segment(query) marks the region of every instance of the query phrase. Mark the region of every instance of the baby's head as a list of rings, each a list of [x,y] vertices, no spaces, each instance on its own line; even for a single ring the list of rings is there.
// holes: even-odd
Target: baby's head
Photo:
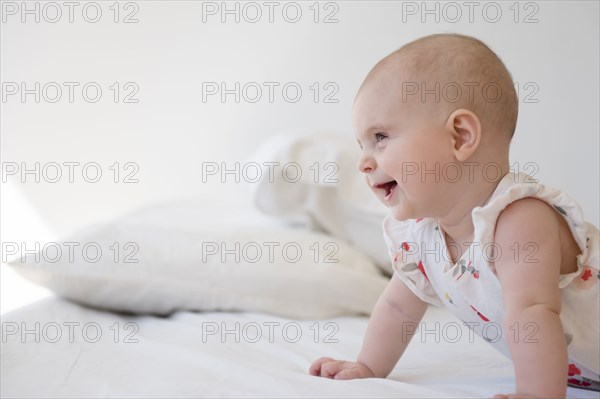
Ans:
[[[392,209],[396,218],[439,217],[448,211],[449,202],[457,201],[468,184],[495,184],[508,170],[508,148],[516,126],[518,103],[511,75],[496,54],[480,41],[471,37],[453,34],[439,34],[421,38],[402,47],[377,63],[369,73],[359,90],[354,103],[354,122],[358,140],[363,152],[359,165],[376,194]],[[440,195],[447,201],[439,201]]]

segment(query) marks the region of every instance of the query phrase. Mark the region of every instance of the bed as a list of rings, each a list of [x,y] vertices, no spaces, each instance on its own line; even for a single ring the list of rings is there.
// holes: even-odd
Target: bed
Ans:
[[[134,244],[136,250],[114,259],[115,251],[95,262],[79,257],[54,261],[15,260],[10,265],[24,276],[58,294],[2,316],[1,375],[1,397],[423,397],[485,397],[515,391],[512,364],[445,310],[430,306],[405,354],[388,378],[338,381],[308,375],[310,363],[321,356],[350,360],[356,359],[373,305],[389,279],[387,256],[380,234],[381,208],[366,195],[362,183],[348,173],[352,157],[338,138],[318,133],[318,141],[305,134],[276,139],[256,154],[254,160],[312,165],[315,159],[335,162],[340,168],[340,181],[334,186],[309,180],[289,185],[281,181],[262,181],[252,187],[251,204],[184,202],[169,203],[142,209],[107,225],[88,227],[63,242],[91,243],[106,248],[132,249],[123,244]],[[273,259],[251,255],[235,259],[215,255],[215,244],[251,243],[293,243],[307,255],[294,261],[277,251]],[[599,393],[569,388],[568,397],[599,398]],[[314,248],[324,249],[333,245],[333,253],[315,257]]]
[[[55,329],[47,328],[45,333],[23,335],[22,331],[12,334],[3,333],[1,397],[388,397],[414,398],[461,397],[491,397],[495,393],[513,391],[514,381],[511,363],[478,337],[469,337],[468,331],[443,327],[460,325],[452,315],[439,308],[429,308],[420,327],[429,333],[417,334],[400,362],[388,378],[340,381],[310,376],[307,372],[310,363],[319,356],[354,359],[359,350],[368,317],[343,317],[326,320],[293,320],[255,312],[177,312],[168,317],[130,316],[92,309],[58,298],[49,298],[3,316],[3,325],[41,323],[56,323],[62,327],[62,338],[55,342]],[[597,398],[597,393],[569,388],[568,397]],[[72,323],[71,344],[66,323]],[[221,329],[223,324],[231,332],[225,335]],[[257,329],[248,325],[262,325],[262,332]],[[461,331],[461,337],[457,341],[455,331]],[[238,323],[239,337],[234,335]],[[328,322],[336,328],[324,326]]]
[[[469,343],[466,334],[462,343],[452,344],[431,333],[423,341],[417,335],[403,359],[388,379],[337,381],[310,376],[307,372],[310,363],[320,355],[351,359],[358,353],[368,317],[340,317],[324,321],[287,319],[257,312],[176,312],[169,317],[129,316],[91,309],[59,298],[49,298],[3,316],[5,330],[10,326],[56,323],[62,327],[62,337],[56,343],[56,329],[40,327],[40,334],[4,333],[2,349],[2,397],[444,397],[487,397],[498,391],[510,391],[513,383],[511,366],[507,360],[479,340]],[[434,330],[434,318],[452,322],[451,316],[439,309],[430,309],[424,321],[426,328]],[[72,329],[72,343],[65,323],[80,323]],[[233,333],[237,322],[240,326],[238,338]],[[222,323],[231,332],[225,335],[221,329]],[[247,325],[264,326],[261,332]],[[273,325],[271,334],[266,326]],[[96,341],[99,330],[102,336]]]

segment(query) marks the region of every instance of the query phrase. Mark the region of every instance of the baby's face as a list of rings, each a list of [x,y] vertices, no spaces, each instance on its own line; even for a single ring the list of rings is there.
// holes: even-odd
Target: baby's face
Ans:
[[[450,188],[440,178],[439,169],[453,160],[451,137],[445,126],[445,117],[439,106],[423,104],[414,101],[404,102],[401,95],[389,81],[375,81],[364,86],[354,104],[353,119],[357,140],[363,152],[357,167],[366,176],[366,180],[372,190],[383,203],[389,207],[394,217],[399,220],[412,219],[424,217],[438,217],[447,211],[449,204],[444,199],[445,190]]]

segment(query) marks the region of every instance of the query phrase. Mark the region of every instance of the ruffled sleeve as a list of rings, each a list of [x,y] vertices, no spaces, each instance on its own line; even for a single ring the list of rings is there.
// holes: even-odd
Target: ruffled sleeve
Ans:
[[[392,262],[393,278],[400,278],[409,288],[415,295],[425,302],[438,306],[444,306],[432,286],[427,276],[422,263],[418,255],[418,244],[415,239],[413,234],[414,220],[398,221],[388,214],[383,221],[383,231],[384,239],[387,245],[389,254]]]
[[[486,206],[474,209],[472,213],[474,226],[474,235],[483,243],[490,243],[494,242],[495,225],[500,214],[507,206],[516,201],[524,198],[531,197],[542,200],[548,204],[566,220],[573,236],[582,253],[577,256],[577,270],[571,273],[560,275],[559,288],[564,288],[583,273],[587,263],[597,265],[597,260],[593,259],[593,254],[598,252],[596,248],[590,248],[590,243],[596,235],[596,227],[585,222],[581,209],[577,203],[564,192],[541,184],[528,182],[529,176],[519,172],[519,174],[508,174],[500,184],[505,187],[499,187],[493,198]],[[495,273],[494,263],[487,260],[487,265]]]

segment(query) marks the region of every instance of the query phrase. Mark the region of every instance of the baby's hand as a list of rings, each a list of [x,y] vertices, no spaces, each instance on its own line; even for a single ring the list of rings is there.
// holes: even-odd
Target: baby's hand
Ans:
[[[309,373],[314,376],[318,376],[335,379],[344,380],[360,378],[375,378],[374,374],[368,367],[361,363],[335,360],[327,357],[322,357],[313,362],[309,370]]]

